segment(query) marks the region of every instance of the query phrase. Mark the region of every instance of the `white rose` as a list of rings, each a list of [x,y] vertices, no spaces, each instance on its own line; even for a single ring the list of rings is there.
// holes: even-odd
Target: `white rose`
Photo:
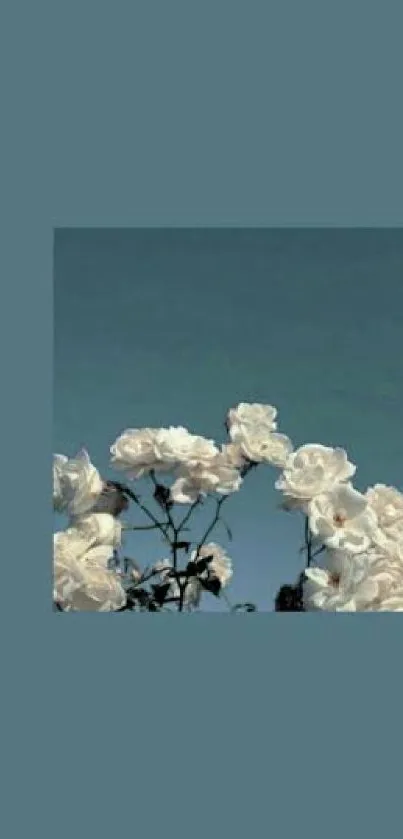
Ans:
[[[225,495],[231,494],[239,489],[242,483],[242,477],[237,468],[233,466],[228,457],[226,452],[219,452],[206,464],[183,466],[178,471],[178,477],[169,490],[171,499],[174,503],[186,504],[193,503],[201,496],[214,493]]]
[[[304,604],[306,608],[321,608],[332,611],[376,611],[381,609],[381,604],[403,585],[403,551],[401,547],[393,551],[380,549],[372,545],[366,552],[353,556],[345,551],[328,549],[321,556],[321,567],[306,569],[307,580],[304,585]]]
[[[398,612],[403,611],[403,586],[383,599],[375,610],[381,612]]]
[[[386,537],[403,539],[403,494],[395,488],[381,484],[377,484],[367,490],[365,494],[370,508],[374,510],[378,520],[379,528]]]
[[[54,600],[67,610],[72,597],[74,593],[84,582],[84,566],[76,557],[74,552],[61,549],[60,540],[58,545],[55,541],[54,543],[53,574],[53,594]]]
[[[165,471],[167,468],[167,464],[162,463],[156,449],[156,442],[159,429],[147,428],[141,429],[127,429],[121,434],[110,448],[111,460],[111,465],[116,469],[127,472],[128,477],[138,479],[148,474],[152,471]]]
[[[90,611],[105,612],[116,611],[122,608],[126,602],[126,594],[117,575],[113,571],[107,570],[97,567],[91,567],[86,570],[85,577],[85,584],[76,590],[70,601],[70,608],[74,611]]]
[[[56,494],[56,509],[60,512],[65,511],[72,516],[80,515],[89,511],[96,503],[103,490],[104,483],[98,471],[91,462],[87,452],[83,450],[70,460],[62,455],[54,455],[53,469],[54,483],[54,504]]]
[[[348,480],[356,471],[356,467],[348,461],[347,454],[344,449],[327,447],[319,444],[308,444],[301,447],[288,456],[282,473],[275,483],[275,487],[283,493],[291,507],[299,504],[304,506],[304,502],[310,501],[314,497],[327,491],[340,482]]]
[[[344,550],[350,553],[361,553],[369,547],[372,541],[372,537],[377,528],[377,520],[374,511],[369,508],[367,500],[364,495],[355,490],[350,483],[340,483],[327,492],[314,497],[307,507],[307,512],[309,520],[309,527],[313,535],[321,542],[331,548]]]
[[[115,549],[121,545],[122,526],[120,522],[110,514],[106,513],[94,513],[71,520],[71,526],[64,533],[66,537],[72,540],[81,541],[87,545],[88,549],[100,545],[110,546]]]
[[[59,454],[53,454],[53,506],[56,511],[63,512],[64,501],[61,482],[61,476],[63,473],[63,469],[69,460],[66,456]]]
[[[170,488],[170,498],[173,503],[180,504],[192,504],[196,502],[202,494],[202,492],[199,484],[191,480],[190,476],[182,477],[177,478]]]
[[[348,585],[344,585],[326,570],[319,568],[311,568],[306,571],[306,581],[303,586],[303,598],[305,610],[309,611],[313,610],[343,612],[351,612],[364,611],[366,604],[372,602],[376,592],[371,582],[364,579],[361,587],[351,591]]]
[[[264,462],[277,467],[283,467],[292,451],[293,447],[291,442],[286,435],[274,432],[270,432],[265,426],[248,426],[234,426],[230,432],[232,441],[239,446],[241,452],[246,459],[252,462],[259,463]]]
[[[231,466],[236,469],[241,469],[245,466],[246,460],[245,456],[242,454],[241,447],[236,443],[229,443],[221,446],[221,453],[226,462]]]
[[[371,574],[372,560],[369,555],[352,556],[343,551],[335,550],[328,550],[324,561],[325,567],[312,567],[305,570],[305,580],[303,584],[303,596],[304,608],[309,611],[314,610],[358,612],[370,609],[380,593],[379,581]]]
[[[218,450],[213,440],[207,439],[198,435],[193,435],[185,427],[171,427],[166,429],[160,429],[156,437],[156,451],[160,460],[166,464],[174,468],[180,464],[186,464],[190,468],[194,465],[208,464],[216,455]]]
[[[227,415],[226,423],[231,435],[231,429],[239,427],[251,427],[262,426],[271,431],[275,431],[277,427],[276,421],[277,410],[274,406],[255,403],[239,403],[237,407],[230,409]]]
[[[193,561],[202,559],[211,556],[214,558],[209,562],[208,568],[213,575],[218,579],[223,588],[229,581],[233,574],[232,563],[225,550],[216,543],[209,543],[202,546],[198,555],[196,550],[192,552],[191,557]],[[207,577],[207,570],[200,575],[202,578]]]
[[[108,570],[108,562],[113,553],[111,546],[98,546],[77,557],[75,550],[76,545],[71,540],[66,542],[59,538],[55,540],[54,561],[54,598],[62,607],[66,611],[115,611],[123,607],[126,601],[126,594],[115,572]]]
[[[53,534],[53,541],[54,559],[62,561],[65,556],[67,559],[71,556],[78,560],[85,555],[90,548],[89,540],[72,528],[69,528],[64,531],[57,532]]]

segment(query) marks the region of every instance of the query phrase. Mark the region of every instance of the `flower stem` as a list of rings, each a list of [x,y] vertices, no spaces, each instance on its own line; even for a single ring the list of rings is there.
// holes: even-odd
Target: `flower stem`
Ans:
[[[309,519],[307,515],[305,518],[305,544],[307,555],[306,567],[309,568],[311,564],[312,560],[312,539],[309,527]]]

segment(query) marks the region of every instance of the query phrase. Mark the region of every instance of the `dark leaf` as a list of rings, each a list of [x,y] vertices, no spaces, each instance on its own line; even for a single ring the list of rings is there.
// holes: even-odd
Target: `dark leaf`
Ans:
[[[275,611],[305,611],[303,606],[302,587],[302,577],[296,585],[287,584],[282,586],[278,592],[275,601]]]
[[[178,549],[180,550],[184,550],[188,553],[191,543],[187,541],[176,541],[173,546]]]
[[[155,485],[154,498],[164,511],[174,506],[170,498],[170,489],[159,483]]]
[[[134,587],[127,590],[127,596],[128,602],[131,601],[134,605],[137,603],[141,606],[147,605],[150,598],[150,595],[145,588],[134,588]]]
[[[193,561],[190,561],[187,566],[186,569],[186,576],[189,577],[193,577],[197,575],[197,563]]]
[[[152,584],[153,595],[154,599],[157,604],[162,605],[166,598],[168,592],[170,588],[170,583],[165,583],[161,584]]]
[[[202,573],[206,570],[213,559],[213,555],[208,555],[210,556],[203,557],[195,562],[196,570],[197,574],[201,574]]]
[[[200,579],[201,584],[205,590],[213,594],[214,596],[219,597],[221,589],[221,584],[217,577],[210,577],[206,579]]]

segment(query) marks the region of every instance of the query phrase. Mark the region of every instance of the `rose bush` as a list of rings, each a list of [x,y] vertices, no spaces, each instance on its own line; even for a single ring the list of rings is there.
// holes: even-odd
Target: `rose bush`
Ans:
[[[200,608],[204,596],[220,597],[231,611],[255,611],[253,603],[231,605],[225,590],[234,573],[232,562],[225,549],[208,538],[219,523],[226,528],[229,540],[232,534],[222,518],[222,505],[243,486],[251,469],[270,466],[279,472],[274,484],[280,495],[280,507],[303,517],[305,563],[296,582],[282,586],[275,599],[276,611],[338,611],[342,612],[403,611],[403,494],[396,488],[377,483],[361,494],[351,483],[356,470],[344,448],[305,443],[295,450],[289,437],[277,431],[277,409],[271,405],[241,403],[228,411],[225,421],[227,440],[220,444],[192,433],[184,427],[125,429],[110,447],[110,465],[124,475],[128,482],[103,480],[84,449],[71,459],[62,454],[53,455],[53,510],[67,515],[66,529],[54,534],[53,563],[53,599],[57,611],[191,611]],[[170,555],[146,568],[121,553],[126,529],[158,531]],[[202,506],[211,498],[215,508],[212,520],[198,539],[188,535],[194,511]],[[135,525],[122,524],[119,517],[131,507],[138,510],[144,521]],[[146,504],[136,488],[139,480],[148,480],[153,500]]]

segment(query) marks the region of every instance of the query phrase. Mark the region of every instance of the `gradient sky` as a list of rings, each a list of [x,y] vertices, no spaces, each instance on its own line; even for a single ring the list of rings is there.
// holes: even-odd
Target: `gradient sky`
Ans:
[[[358,469],[353,483],[360,490],[377,481],[402,487],[403,442],[402,335],[403,299],[403,230],[105,230],[57,230],[55,237],[54,451],[72,456],[84,445],[103,475],[120,479],[108,466],[109,446],[125,427],[181,425],[220,442],[226,438],[223,423],[227,409],[243,400],[274,404],[279,410],[279,430],[289,435],[296,446],[310,442],[344,446]],[[242,489],[225,503],[223,513],[234,534],[232,544],[221,527],[211,537],[227,548],[234,562],[234,579],[227,591],[232,601],[251,600],[262,610],[272,610],[274,595],[282,583],[294,580],[302,566],[298,551],[302,535],[300,518],[277,510],[279,495],[273,488],[278,471],[263,466],[247,478]],[[133,534],[125,538],[125,552],[147,564],[167,555],[155,534]],[[207,597],[203,608],[220,611],[222,605]],[[136,510],[131,511],[130,522],[143,523]],[[204,515],[196,521],[199,536]]]

